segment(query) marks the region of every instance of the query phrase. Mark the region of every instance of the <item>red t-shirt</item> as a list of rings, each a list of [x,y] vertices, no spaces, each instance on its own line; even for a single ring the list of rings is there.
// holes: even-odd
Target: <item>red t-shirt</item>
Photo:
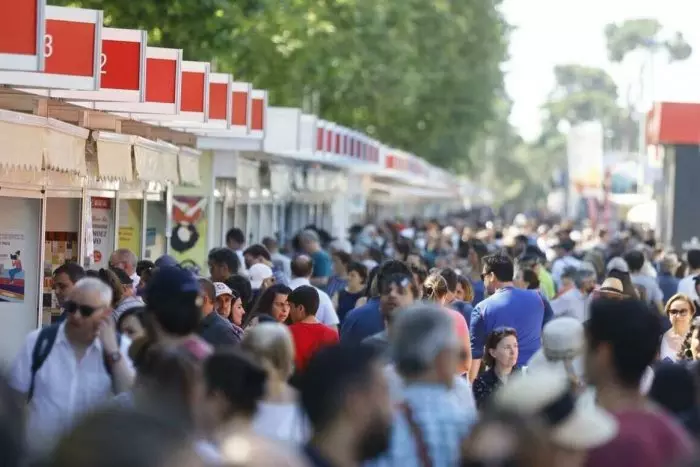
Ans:
[[[667,467],[687,459],[693,454],[693,443],[684,429],[676,422],[663,412],[654,410],[636,410],[613,413],[619,422],[619,433],[614,439],[605,445],[591,451],[587,461],[587,467]]]
[[[311,357],[317,350],[324,346],[339,343],[339,336],[337,331],[326,326],[320,323],[296,323],[289,326],[295,346],[295,366],[297,370],[303,370]]]

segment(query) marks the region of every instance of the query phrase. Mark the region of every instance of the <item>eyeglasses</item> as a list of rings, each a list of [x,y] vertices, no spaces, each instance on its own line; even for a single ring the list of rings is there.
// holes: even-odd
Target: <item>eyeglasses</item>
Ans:
[[[668,313],[670,314],[668,315],[677,315],[681,317],[684,317],[690,314],[690,311],[687,309],[670,309]]]
[[[69,301],[64,304],[64,310],[69,314],[73,314],[78,311],[84,317],[89,317],[101,308],[99,307],[92,307],[88,305],[81,305],[71,301]]]

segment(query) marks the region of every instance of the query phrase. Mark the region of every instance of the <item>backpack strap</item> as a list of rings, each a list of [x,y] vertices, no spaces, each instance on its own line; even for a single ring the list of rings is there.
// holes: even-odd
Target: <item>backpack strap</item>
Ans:
[[[30,385],[27,394],[27,402],[30,402],[33,396],[35,388],[35,381],[37,372],[42,366],[46,360],[56,340],[60,324],[52,324],[52,325],[42,328],[37,338],[32,352],[30,380]]]
[[[428,446],[423,435],[423,432],[420,426],[415,419],[413,408],[405,401],[398,405],[398,408],[405,418],[407,422],[417,449],[419,464],[422,467],[433,467],[433,463],[430,455]]]

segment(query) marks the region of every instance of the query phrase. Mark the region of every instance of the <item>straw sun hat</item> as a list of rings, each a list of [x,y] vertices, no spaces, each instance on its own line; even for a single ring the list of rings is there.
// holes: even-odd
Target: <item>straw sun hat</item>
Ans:
[[[538,416],[549,426],[551,439],[559,447],[580,451],[587,450],[603,445],[615,437],[618,431],[618,424],[614,417],[600,407],[590,407],[578,402],[571,391],[568,379],[559,371],[545,369],[532,373],[528,373],[515,376],[495,394],[494,402],[497,408],[526,416]]]

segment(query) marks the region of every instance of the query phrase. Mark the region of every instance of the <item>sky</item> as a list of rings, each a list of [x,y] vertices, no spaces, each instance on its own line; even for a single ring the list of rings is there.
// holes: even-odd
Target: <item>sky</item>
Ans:
[[[610,64],[607,59],[604,32],[605,24],[638,18],[657,18],[669,32],[681,31],[695,51],[686,62],[669,64],[662,56],[654,61],[653,80],[650,74],[647,84],[651,90],[647,99],[686,102],[700,102],[700,28],[697,23],[700,16],[700,0],[504,0],[503,11],[507,19],[517,29],[511,34],[510,60],[504,67],[506,71],[506,88],[514,103],[511,121],[523,137],[530,140],[536,138],[540,131],[540,108],[554,84],[553,69],[555,65],[572,63],[606,68],[624,90],[639,74],[639,62],[634,63],[634,57],[625,65]]]

